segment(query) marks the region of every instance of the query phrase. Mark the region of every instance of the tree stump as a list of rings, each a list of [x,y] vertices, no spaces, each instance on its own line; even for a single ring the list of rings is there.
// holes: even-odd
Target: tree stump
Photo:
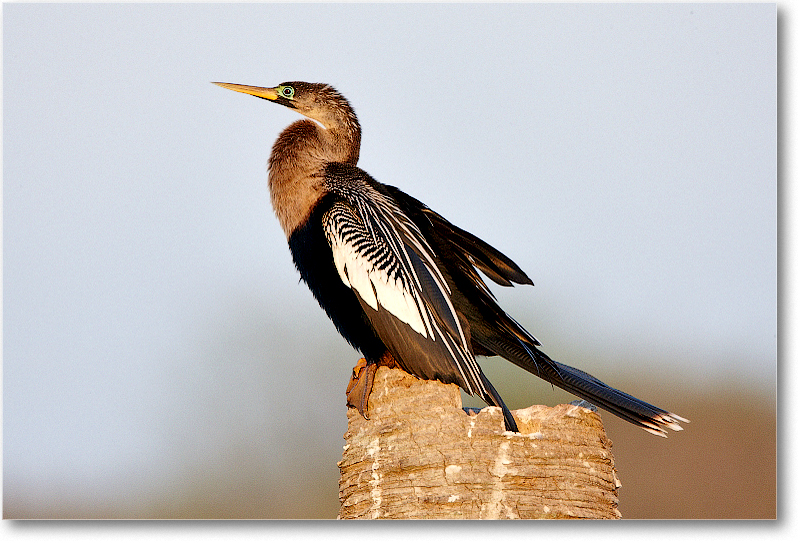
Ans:
[[[340,470],[340,519],[448,519],[619,518],[617,490],[620,484],[617,478],[611,447],[598,414],[586,408],[569,405],[535,406],[513,411],[521,433],[506,432],[500,408],[488,407],[470,416],[462,408],[459,387],[435,381],[420,380],[400,370],[381,367],[377,372],[369,402],[369,420],[365,420],[355,409],[348,409],[349,422]]]

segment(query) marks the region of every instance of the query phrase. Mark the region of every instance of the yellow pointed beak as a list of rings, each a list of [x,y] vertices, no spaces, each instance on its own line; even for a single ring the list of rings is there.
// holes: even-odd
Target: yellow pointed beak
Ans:
[[[224,88],[239,92],[274,101],[279,97],[275,88],[267,88],[220,82],[211,82],[214,84]]]

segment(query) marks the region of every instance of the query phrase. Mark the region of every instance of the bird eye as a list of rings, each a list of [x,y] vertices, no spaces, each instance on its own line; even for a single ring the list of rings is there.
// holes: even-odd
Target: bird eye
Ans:
[[[293,87],[289,86],[286,86],[281,89],[281,93],[284,97],[289,99],[293,98],[295,92]]]

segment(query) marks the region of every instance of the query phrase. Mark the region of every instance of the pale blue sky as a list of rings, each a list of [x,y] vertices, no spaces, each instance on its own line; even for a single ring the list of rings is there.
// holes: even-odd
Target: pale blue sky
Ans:
[[[212,86],[210,80],[269,86],[288,80],[322,81],[336,86],[353,104],[364,128],[360,166],[384,183],[396,185],[514,258],[537,286],[494,290],[504,307],[537,337],[552,357],[595,374],[613,384],[670,385],[661,396],[645,399],[679,412],[682,388],[713,387],[722,379],[745,383],[757,390],[772,390],[776,363],[776,6],[768,4],[578,5],[70,5],[4,4],[3,114],[4,344],[4,498],[46,512],[66,494],[87,510],[148,515],[143,496],[166,503],[188,473],[223,479],[226,458],[257,467],[265,489],[304,477],[325,487],[323,499],[335,499],[338,457],[345,428],[344,387],[357,355],[340,339],[297,275],[268,200],[265,164],[274,139],[297,115],[285,108]],[[485,365],[512,408],[569,400],[548,390],[519,394],[520,371],[501,361]],[[275,511],[299,511],[309,499],[300,483]],[[300,474],[298,461],[315,468]]]

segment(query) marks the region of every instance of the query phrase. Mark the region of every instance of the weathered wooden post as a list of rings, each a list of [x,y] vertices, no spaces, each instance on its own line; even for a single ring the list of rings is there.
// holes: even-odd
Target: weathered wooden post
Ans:
[[[377,373],[369,403],[370,420],[363,419],[354,408],[348,411],[349,424],[340,469],[340,519],[396,519],[619,518],[617,489],[621,485],[617,479],[611,447],[598,414],[581,407],[561,405],[555,407],[535,406],[513,412],[520,430],[519,435],[505,431],[500,408],[486,408],[474,416],[463,412],[458,386],[417,379],[400,370],[381,367]]]

